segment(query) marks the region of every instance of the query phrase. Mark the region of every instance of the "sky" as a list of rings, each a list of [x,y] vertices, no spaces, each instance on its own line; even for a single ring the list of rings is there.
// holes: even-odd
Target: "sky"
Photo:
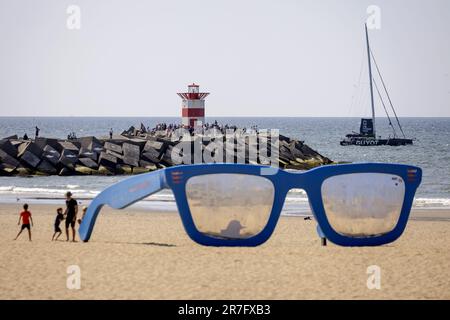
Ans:
[[[379,28],[369,30],[371,46],[399,116],[417,116],[450,117],[450,0],[415,1],[391,0],[270,0],[163,0],[156,1],[118,0],[0,0],[0,116],[180,116],[181,100],[175,93],[186,91],[188,84],[194,82],[211,95],[206,98],[206,116],[280,116],[301,117],[366,116],[370,111],[364,24],[371,16],[366,9],[373,4],[380,9]],[[73,11],[66,12],[71,4],[80,9],[79,20]],[[383,116],[382,105],[376,100],[377,114]]]

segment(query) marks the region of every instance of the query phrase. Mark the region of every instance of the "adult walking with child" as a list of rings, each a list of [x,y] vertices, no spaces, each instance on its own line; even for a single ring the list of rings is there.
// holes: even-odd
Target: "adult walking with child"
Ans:
[[[66,232],[66,241],[69,241],[69,227],[71,227],[72,231],[72,242],[75,242],[75,226],[77,218],[78,208],[78,204],[76,200],[72,198],[72,194],[69,190],[66,194],[66,209],[64,214],[66,221],[65,220]]]

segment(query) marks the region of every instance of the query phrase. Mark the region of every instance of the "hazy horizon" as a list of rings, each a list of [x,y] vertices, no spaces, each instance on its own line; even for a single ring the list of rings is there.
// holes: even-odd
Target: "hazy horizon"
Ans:
[[[249,1],[225,0],[162,1],[84,0],[58,1],[0,0],[0,71],[0,116],[49,117],[179,117],[181,112],[181,100],[175,93],[185,91],[189,83],[196,82],[202,91],[211,93],[206,99],[206,117],[351,117],[370,116],[364,24],[369,15],[366,11],[371,4],[380,7],[380,30],[369,30],[371,45],[399,117],[450,117],[450,2],[445,0],[420,1],[388,0],[371,1],[361,0]],[[69,15],[66,11],[71,4],[80,7],[80,30],[67,28]],[[377,118],[385,115],[381,103],[376,100]]]

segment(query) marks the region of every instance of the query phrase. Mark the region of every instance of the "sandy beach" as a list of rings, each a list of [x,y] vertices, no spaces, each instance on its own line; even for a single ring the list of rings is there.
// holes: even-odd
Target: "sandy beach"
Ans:
[[[32,243],[24,233],[17,241],[12,241],[18,231],[17,221],[21,205],[2,204],[0,208],[0,299],[450,299],[450,211],[442,210],[414,211],[406,230],[401,238],[392,244],[373,248],[344,248],[330,244],[326,247],[322,247],[315,231],[316,221],[295,217],[282,217],[271,239],[262,246],[254,248],[216,248],[197,245],[186,234],[177,213],[146,212],[135,209],[118,211],[104,208],[97,221],[96,228],[89,243],[67,243],[63,241],[51,242],[56,205],[31,205],[31,210],[35,224]],[[81,272],[81,290],[67,289],[67,268],[72,265],[79,265]],[[369,290],[367,286],[367,268],[372,265],[381,267],[381,288]]]

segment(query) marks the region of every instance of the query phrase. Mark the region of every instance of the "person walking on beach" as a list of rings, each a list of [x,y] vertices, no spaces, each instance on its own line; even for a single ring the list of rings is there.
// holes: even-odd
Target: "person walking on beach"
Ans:
[[[40,127],[39,129],[36,125],[35,128],[35,138],[38,138],[39,137]]]
[[[21,229],[14,240],[18,240],[17,239],[23,231],[24,229],[28,229],[29,241],[31,241],[31,230],[30,223],[31,221],[31,226],[33,226],[33,221],[31,216],[31,212],[28,211],[28,204],[24,204],[23,207],[24,211],[21,212],[19,218],[18,225],[20,225],[20,221],[22,220],[22,224]]]
[[[75,242],[75,227],[76,219],[78,211],[78,205],[76,200],[72,198],[72,194],[69,190],[66,194],[66,209],[64,214],[66,221],[65,220],[66,234],[66,241],[69,241],[69,226],[71,227],[72,231],[72,242]]]
[[[52,241],[54,240],[56,241],[62,233],[62,231],[60,227],[60,223],[64,220],[63,210],[62,208],[58,208],[57,210],[57,214],[54,225],[54,233],[52,237]],[[56,235],[56,239],[55,237]]]

